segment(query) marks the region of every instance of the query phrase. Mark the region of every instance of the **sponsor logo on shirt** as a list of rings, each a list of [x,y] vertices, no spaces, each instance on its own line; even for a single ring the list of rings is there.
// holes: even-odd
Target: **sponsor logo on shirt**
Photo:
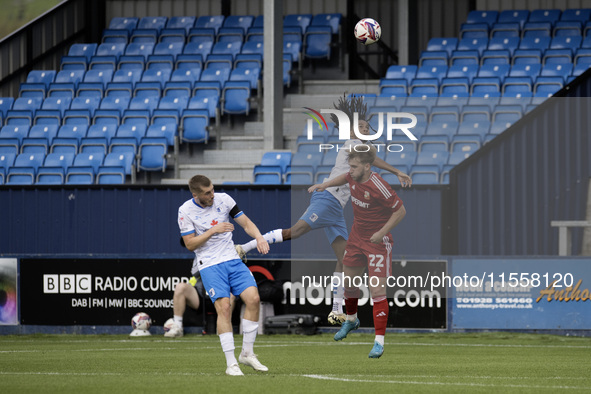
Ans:
[[[364,202],[352,196],[351,195],[352,202],[357,205],[363,208],[369,208],[370,203]]]

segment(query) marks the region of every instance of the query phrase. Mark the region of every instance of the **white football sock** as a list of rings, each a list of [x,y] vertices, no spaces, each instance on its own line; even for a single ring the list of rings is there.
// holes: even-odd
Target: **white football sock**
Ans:
[[[375,342],[377,342],[381,345],[384,346],[385,336],[383,335],[376,335],[375,338]]]
[[[270,244],[278,243],[283,242],[282,233],[282,229],[278,229],[267,232],[262,237]],[[255,239],[254,239],[243,245],[241,245],[245,253],[257,248],[257,243]]]
[[[256,339],[259,324],[256,322],[244,319],[242,319],[243,334],[243,338],[242,355],[248,356],[254,352],[253,349],[254,343]]]
[[[226,358],[227,366],[230,366],[237,363],[234,352],[235,347],[234,344],[233,332],[228,332],[219,335],[220,340],[222,348]]]
[[[357,318],[357,313],[356,313],[352,315],[348,315],[347,313],[346,320],[348,321],[352,321],[352,322],[356,320]]]
[[[333,302],[333,307],[332,311],[341,314],[343,313],[344,283],[343,281],[344,277],[344,272],[334,272],[332,278]]]
[[[174,322],[178,327],[182,328],[183,326],[183,317],[181,316],[174,315],[173,318]]]

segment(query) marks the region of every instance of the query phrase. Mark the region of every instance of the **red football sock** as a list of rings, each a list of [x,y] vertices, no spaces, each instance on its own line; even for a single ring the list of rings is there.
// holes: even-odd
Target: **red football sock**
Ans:
[[[373,300],[373,311],[374,319],[375,335],[385,335],[388,318],[389,310],[387,299],[385,297],[381,297]]]
[[[357,289],[357,292],[351,291],[349,289],[345,289],[345,301],[346,311],[347,315],[353,315],[357,313],[358,307],[358,299],[359,295]]]

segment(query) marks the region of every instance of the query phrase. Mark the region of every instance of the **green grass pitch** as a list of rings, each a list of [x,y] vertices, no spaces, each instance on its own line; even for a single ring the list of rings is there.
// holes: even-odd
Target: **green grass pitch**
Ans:
[[[384,355],[379,359],[368,359],[367,355],[372,346],[373,336],[368,334],[352,334],[343,342],[334,342],[330,333],[313,336],[259,336],[254,348],[261,362],[269,367],[269,373],[258,373],[247,367],[242,366],[245,377],[230,377],[225,375],[225,361],[217,336],[188,335],[180,339],[169,339],[158,336],[138,338],[112,335],[29,335],[0,337],[0,392],[5,393],[108,393],[131,392],[208,393],[310,393],[323,392],[420,393],[424,392],[477,393],[501,392],[505,393],[582,392],[591,390],[591,375],[589,369],[591,338],[509,333],[479,333],[475,334],[387,334]],[[237,335],[235,339],[237,356],[243,338]]]

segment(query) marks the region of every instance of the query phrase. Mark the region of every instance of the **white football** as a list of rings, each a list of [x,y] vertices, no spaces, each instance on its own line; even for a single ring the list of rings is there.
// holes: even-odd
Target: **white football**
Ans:
[[[170,331],[171,329],[175,324],[174,320],[173,318],[169,318],[164,324],[163,328],[165,333]]]
[[[356,24],[354,32],[356,39],[361,43],[365,45],[370,45],[380,40],[381,34],[381,28],[377,21],[371,18],[363,18]]]
[[[147,313],[140,312],[133,316],[131,323],[133,329],[141,330],[146,331],[150,329],[152,322],[150,317]]]

